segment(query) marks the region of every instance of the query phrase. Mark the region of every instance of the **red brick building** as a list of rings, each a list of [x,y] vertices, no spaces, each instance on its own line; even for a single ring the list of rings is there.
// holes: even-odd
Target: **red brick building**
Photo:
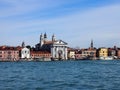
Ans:
[[[51,59],[51,53],[46,51],[31,51],[31,58],[35,60],[36,59],[40,59],[42,61],[50,61]]]

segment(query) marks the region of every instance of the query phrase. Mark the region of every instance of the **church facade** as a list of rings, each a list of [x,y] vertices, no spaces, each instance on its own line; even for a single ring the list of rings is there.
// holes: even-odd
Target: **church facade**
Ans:
[[[24,41],[22,44],[21,55],[21,59],[30,59],[31,58],[30,55],[30,49],[29,49],[26,47]]]
[[[52,35],[52,36],[51,40],[47,40],[47,36],[46,32],[43,36],[41,33],[40,38],[40,40],[38,44],[36,44],[36,50],[39,51],[46,51],[51,53],[51,59],[54,60],[67,60],[67,48],[68,44],[62,40],[56,40],[55,35]]]

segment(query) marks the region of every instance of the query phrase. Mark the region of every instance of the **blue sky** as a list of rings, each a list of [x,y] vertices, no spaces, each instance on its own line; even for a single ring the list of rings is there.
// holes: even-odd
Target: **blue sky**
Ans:
[[[28,45],[34,46],[35,44],[39,42],[39,35],[46,32],[48,36],[48,39],[51,39],[52,34],[55,34],[57,39],[61,39],[65,41],[69,44],[70,47],[75,47],[86,48],[90,46],[90,42],[92,38],[93,39],[95,48],[96,47],[111,47],[115,45],[119,47],[120,47],[120,0],[0,0],[0,34],[1,32],[0,39],[0,45],[9,45],[14,46],[21,45],[22,41],[24,41]]]

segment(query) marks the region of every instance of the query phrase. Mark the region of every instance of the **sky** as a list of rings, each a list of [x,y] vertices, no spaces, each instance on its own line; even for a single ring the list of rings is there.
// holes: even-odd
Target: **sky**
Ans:
[[[48,35],[48,40],[51,40],[51,36],[54,34],[56,37],[56,39],[60,39],[66,42],[67,42],[69,47],[73,47],[86,48],[90,47],[90,43],[92,39],[94,43],[94,47],[112,47],[115,45],[120,48],[120,0],[0,0],[0,45],[5,45],[16,46],[20,45],[23,41],[28,45],[34,46],[39,42],[39,38],[41,33],[44,34],[46,31],[47,37]]]

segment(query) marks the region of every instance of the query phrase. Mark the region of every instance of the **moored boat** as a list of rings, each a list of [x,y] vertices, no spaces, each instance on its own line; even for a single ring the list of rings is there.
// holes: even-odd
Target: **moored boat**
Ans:
[[[107,56],[109,57],[99,57],[99,60],[111,60],[115,59],[111,56]]]

